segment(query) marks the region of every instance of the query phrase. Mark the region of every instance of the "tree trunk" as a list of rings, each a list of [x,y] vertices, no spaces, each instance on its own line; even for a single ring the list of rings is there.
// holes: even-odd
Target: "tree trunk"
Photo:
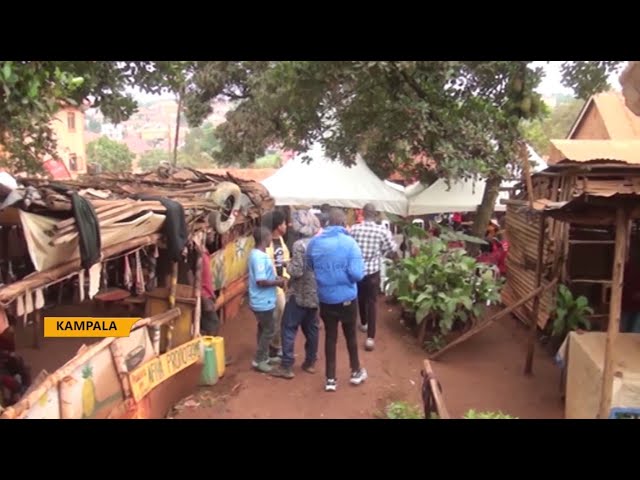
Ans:
[[[486,181],[485,189],[483,195],[482,201],[476,212],[476,216],[471,233],[478,238],[484,238],[485,236],[487,226],[490,222],[499,193],[499,189],[502,182],[502,178],[498,176],[491,176]],[[477,255],[479,248],[476,244],[471,244],[467,246],[469,251],[473,256]]]
[[[178,145],[179,141],[180,123],[182,107],[183,94],[182,89],[178,94],[178,103],[176,119],[176,126],[174,142],[173,157],[173,165],[176,166],[177,164]]]

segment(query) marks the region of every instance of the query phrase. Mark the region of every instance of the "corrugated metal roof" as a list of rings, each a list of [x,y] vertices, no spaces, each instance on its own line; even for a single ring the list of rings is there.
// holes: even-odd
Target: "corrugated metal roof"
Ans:
[[[604,122],[611,140],[636,139],[640,139],[640,118],[636,115],[626,106],[624,96],[619,92],[608,92],[595,95],[593,99]]]
[[[629,164],[635,166],[640,166],[640,140],[551,140],[551,148],[548,164],[555,165],[566,162],[582,163],[589,162],[617,162]]]
[[[586,117],[586,113],[592,108],[596,108],[604,124],[608,134],[608,139],[615,140],[640,139],[640,118],[631,111],[625,103],[625,97],[619,92],[611,91],[594,95],[586,102],[571,128],[567,138],[572,138],[578,128]]]

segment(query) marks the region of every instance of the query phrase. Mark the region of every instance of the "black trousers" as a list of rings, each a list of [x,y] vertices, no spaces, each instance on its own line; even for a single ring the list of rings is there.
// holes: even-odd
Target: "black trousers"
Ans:
[[[376,332],[376,302],[378,295],[380,283],[380,272],[376,272],[365,276],[358,284],[358,301],[360,320],[361,324],[367,326],[367,338],[375,339]]]
[[[336,379],[336,352],[338,332],[338,323],[341,323],[347,346],[349,357],[351,372],[357,372],[360,368],[358,353],[356,333],[357,309],[355,298],[353,301],[340,304],[320,304],[320,315],[325,325],[325,343],[326,379]]]
[[[201,311],[200,330],[202,335],[209,336],[218,336],[220,329],[220,321],[216,311],[212,310],[206,311],[205,306],[206,300],[201,297]]]

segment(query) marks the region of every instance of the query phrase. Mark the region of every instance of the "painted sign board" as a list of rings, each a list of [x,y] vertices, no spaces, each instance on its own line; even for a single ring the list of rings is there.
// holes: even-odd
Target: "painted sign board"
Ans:
[[[152,390],[164,381],[190,366],[198,362],[201,357],[201,352],[200,345],[201,339],[197,338],[178,347],[146,363],[129,374],[129,378],[132,395],[135,401],[138,402]]]

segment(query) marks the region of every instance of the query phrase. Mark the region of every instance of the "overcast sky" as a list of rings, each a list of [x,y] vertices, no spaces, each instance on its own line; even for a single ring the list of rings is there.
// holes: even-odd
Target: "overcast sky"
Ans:
[[[553,61],[549,62],[541,61],[533,62],[535,66],[542,66],[546,74],[537,91],[544,96],[550,96],[558,94],[572,94],[571,90],[564,87],[561,83],[561,72],[560,67],[563,61]],[[136,98],[142,101],[146,101],[163,98],[174,98],[173,94],[166,94],[161,96],[144,94],[144,93],[137,91],[132,92]],[[610,77],[610,82],[614,89],[619,89],[618,72]]]

